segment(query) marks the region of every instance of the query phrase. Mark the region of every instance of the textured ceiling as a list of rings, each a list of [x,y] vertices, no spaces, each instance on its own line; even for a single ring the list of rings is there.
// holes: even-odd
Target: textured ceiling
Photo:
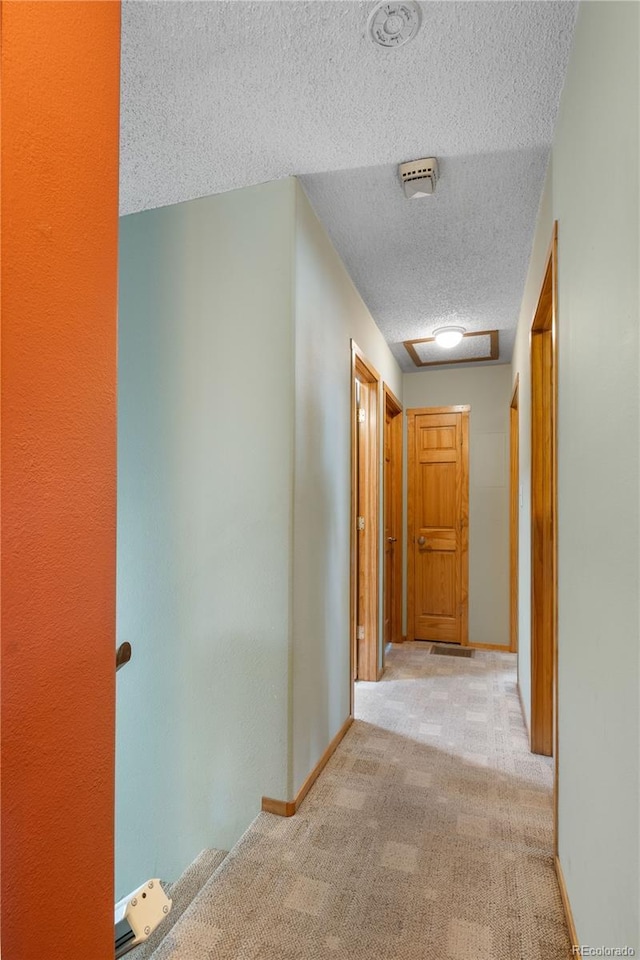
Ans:
[[[574,2],[423,2],[423,26],[415,40],[396,50],[374,46],[366,36],[367,17],[374,3],[322,0],[283,2],[127,0],[123,8],[121,200],[123,214],[297,174],[380,328],[405,369],[415,369],[399,341],[424,336],[450,318],[470,329],[501,329],[501,361],[509,360],[537,210],[575,19]],[[439,157],[441,179],[434,197],[405,201],[395,170],[397,162],[431,155]]]

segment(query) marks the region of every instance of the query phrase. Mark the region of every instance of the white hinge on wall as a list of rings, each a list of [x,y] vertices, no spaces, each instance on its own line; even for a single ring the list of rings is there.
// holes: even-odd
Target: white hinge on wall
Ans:
[[[364,408],[363,407],[359,407],[357,413],[357,419],[359,423],[361,423],[365,422],[366,418],[366,412]]]
[[[358,516],[357,518],[357,522],[356,526],[358,531],[364,531],[365,527],[365,520],[364,516]]]
[[[365,638],[365,633],[364,626],[362,625],[358,625],[357,628],[356,639],[359,641],[363,641]]]

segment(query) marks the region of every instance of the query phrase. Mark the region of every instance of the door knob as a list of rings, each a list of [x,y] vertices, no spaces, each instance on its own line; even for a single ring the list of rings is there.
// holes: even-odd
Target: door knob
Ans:
[[[397,542],[397,538],[393,537],[388,537],[387,540],[389,543],[393,543]]]
[[[128,642],[123,642],[118,648],[116,652],[116,672],[122,668],[127,663],[131,660],[132,652],[131,644]]]
[[[426,542],[426,538],[424,536],[420,536],[417,541],[419,546],[424,546]]]

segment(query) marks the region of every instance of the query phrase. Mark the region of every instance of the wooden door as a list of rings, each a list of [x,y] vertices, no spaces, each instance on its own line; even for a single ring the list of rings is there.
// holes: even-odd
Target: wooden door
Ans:
[[[384,511],[383,632],[384,644],[401,642],[402,638],[402,406],[385,384],[384,389],[385,407],[383,477]]]
[[[520,492],[519,469],[519,378],[516,378],[510,409],[510,650],[515,653],[518,647],[519,587],[519,510]]]
[[[531,718],[530,739],[532,752],[548,756],[553,756],[556,731],[557,621],[557,447],[556,430],[557,408],[557,360],[556,355],[557,321],[556,299],[557,275],[557,228],[555,226],[545,274],[531,330],[531,587]]]
[[[408,410],[408,639],[447,641],[460,644],[468,643],[468,440],[469,406]]]
[[[392,626],[391,622],[393,587],[393,568],[394,546],[392,507],[392,465],[391,434],[393,418],[387,405],[385,412],[384,441],[384,468],[383,479],[384,501],[384,571],[383,575],[384,589],[383,635],[385,647],[392,639]]]

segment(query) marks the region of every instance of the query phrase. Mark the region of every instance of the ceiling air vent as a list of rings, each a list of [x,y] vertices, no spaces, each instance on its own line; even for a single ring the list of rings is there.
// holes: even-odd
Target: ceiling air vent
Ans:
[[[399,172],[405,194],[408,199],[424,197],[434,193],[438,177],[438,164],[436,158],[431,157],[399,164]]]
[[[412,40],[419,31],[421,23],[421,14],[419,4],[410,0],[404,0],[404,2],[382,2],[377,4],[371,12],[368,23],[369,35],[372,41],[384,47],[398,47]]]

